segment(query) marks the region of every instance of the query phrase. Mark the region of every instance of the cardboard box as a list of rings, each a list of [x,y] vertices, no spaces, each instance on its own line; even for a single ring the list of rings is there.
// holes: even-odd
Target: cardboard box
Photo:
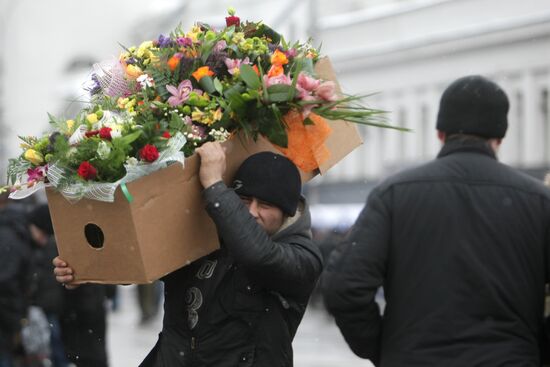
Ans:
[[[218,238],[215,226],[206,212],[202,200],[202,187],[198,178],[199,158],[195,155],[186,159],[184,169],[179,163],[127,184],[128,189],[134,199],[130,204],[118,187],[113,203],[84,199],[72,205],[62,195],[50,188],[46,192],[60,256],[74,269],[76,283],[88,282],[117,284],[138,283],[149,283],[219,248]],[[329,159],[321,165],[319,170],[322,174],[362,143],[355,125],[342,121],[328,121],[333,131],[325,143],[331,153]],[[240,135],[224,143],[227,155],[227,169],[224,181],[229,184],[238,167],[249,155],[266,150],[278,152],[266,139],[250,140]],[[326,79],[335,80],[328,58],[317,63],[318,73]],[[307,182],[319,172],[301,172],[303,183]]]

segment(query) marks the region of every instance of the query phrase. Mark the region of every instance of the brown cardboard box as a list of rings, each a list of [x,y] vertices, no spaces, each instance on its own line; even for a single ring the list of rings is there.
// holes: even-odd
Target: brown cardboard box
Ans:
[[[151,282],[219,248],[216,228],[204,209],[201,196],[202,188],[198,178],[199,158],[195,155],[186,159],[184,169],[179,163],[127,184],[128,189],[134,199],[130,204],[118,187],[116,191],[114,204],[85,199],[71,205],[62,195],[51,189],[46,191],[60,257],[74,268],[76,283],[90,282],[119,284]],[[355,125],[342,121],[328,121],[333,131],[325,143],[331,153],[329,159],[320,166],[322,174],[362,143]],[[253,153],[268,150],[279,152],[264,138],[253,141],[239,136],[225,143],[227,155],[226,183],[230,183],[233,175],[243,160]],[[317,63],[317,71],[323,78],[335,80],[328,58]],[[318,172],[302,172],[303,183],[315,176]]]

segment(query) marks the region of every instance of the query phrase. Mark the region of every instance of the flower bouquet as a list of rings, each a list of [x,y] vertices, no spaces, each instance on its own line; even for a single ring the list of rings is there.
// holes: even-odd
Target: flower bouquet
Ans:
[[[87,88],[91,95],[90,102],[76,117],[68,120],[49,117],[54,132],[42,137],[21,137],[24,150],[20,157],[11,160],[8,169],[9,185],[2,189],[12,191],[11,197],[17,198],[29,195],[45,183],[52,186],[70,200],[75,201],[83,197],[112,202],[116,188],[159,169],[173,162],[182,162],[194,153],[195,148],[208,141],[224,141],[238,133],[255,140],[261,135],[306,172],[315,170],[329,154],[323,144],[332,131],[325,120],[339,120],[391,128],[379,119],[381,111],[359,105],[360,96],[344,96],[338,92],[334,81],[320,79],[315,72],[315,66],[320,58],[318,50],[308,43],[288,43],[283,37],[261,22],[243,22],[231,11],[226,20],[227,26],[219,30],[198,22],[188,33],[178,27],[168,35],[124,49],[119,59],[94,65]]]
[[[68,120],[49,116],[53,132],[41,137],[22,137],[23,154],[10,161],[8,169],[10,198],[22,198],[45,186],[60,256],[71,265],[77,282],[122,283],[144,283],[152,281],[214,250],[219,246],[216,228],[203,207],[198,177],[199,159],[193,154],[196,148],[208,141],[224,141],[227,149],[227,183],[240,163],[250,154],[263,150],[276,150],[289,157],[300,168],[304,181],[319,171],[323,172],[361,143],[353,122],[390,128],[379,119],[382,112],[359,105],[360,96],[347,96],[340,93],[326,58],[320,58],[318,51],[308,43],[288,43],[277,33],[261,22],[242,22],[231,12],[224,29],[216,30],[205,24],[197,24],[185,33],[179,26],[171,34],[125,49],[117,60],[95,64],[87,87],[91,101],[74,117]]]

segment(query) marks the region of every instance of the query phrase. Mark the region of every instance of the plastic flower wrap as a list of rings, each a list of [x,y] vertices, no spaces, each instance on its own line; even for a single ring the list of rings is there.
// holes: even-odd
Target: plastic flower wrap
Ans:
[[[179,27],[169,34],[125,49],[118,60],[94,64],[89,90],[92,101],[75,118],[65,121],[49,116],[55,132],[41,138],[23,138],[23,155],[10,161],[8,172],[13,197],[24,196],[44,182],[54,186],[71,200],[77,200],[83,196],[112,202],[115,187],[165,166],[172,161],[182,162],[199,146],[209,141],[223,141],[239,131],[255,139],[261,134],[304,169],[313,170],[310,163],[301,164],[306,150],[311,154],[323,157],[322,147],[300,147],[301,137],[306,136],[321,143],[330,132],[323,119],[337,119],[389,128],[378,119],[380,112],[358,104],[361,96],[343,96],[337,93],[335,82],[322,80],[315,74],[314,67],[319,58],[319,51],[308,43],[288,43],[277,33],[261,22],[242,22],[232,11],[226,20],[227,26],[220,30],[198,23],[186,32]],[[307,128],[292,128],[297,124]]]

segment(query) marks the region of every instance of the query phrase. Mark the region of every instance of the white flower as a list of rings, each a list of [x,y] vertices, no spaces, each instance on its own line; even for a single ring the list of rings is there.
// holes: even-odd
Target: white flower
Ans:
[[[134,167],[137,166],[139,161],[134,157],[128,157],[128,159],[126,161],[126,166],[130,167]]]
[[[154,79],[150,76],[147,74],[141,74],[136,80],[141,86],[141,87],[145,89],[154,86]]]
[[[97,156],[102,160],[104,160],[108,158],[110,154],[111,150],[110,146],[105,141],[101,141],[98,146],[97,151]]]

